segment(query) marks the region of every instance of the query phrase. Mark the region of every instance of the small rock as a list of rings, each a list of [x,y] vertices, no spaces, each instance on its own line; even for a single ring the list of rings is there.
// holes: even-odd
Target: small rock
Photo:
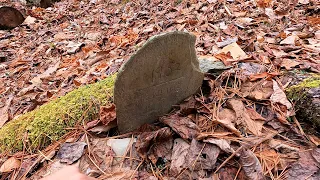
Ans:
[[[224,65],[224,63],[212,56],[201,56],[197,59],[199,59],[199,64],[200,70],[204,73],[206,73],[211,72],[209,73],[218,72],[222,72],[224,70],[229,69],[228,67]]]
[[[96,41],[101,37],[101,33],[99,32],[95,32],[91,33],[88,33],[85,35],[85,39],[86,38],[89,40]]]
[[[125,156],[125,152],[126,152],[131,141],[133,142],[131,143],[136,142],[136,138],[132,139],[133,138],[125,138],[123,139],[110,139],[107,141],[107,145],[111,147],[113,151],[116,155],[117,156],[122,157],[120,156]]]
[[[67,47],[67,53],[70,54],[74,54],[79,51],[82,46],[84,46],[84,44],[82,43],[77,43],[70,41],[66,47]]]
[[[33,17],[29,16],[24,20],[24,22],[23,23],[27,25],[29,25],[34,24],[37,19]]]

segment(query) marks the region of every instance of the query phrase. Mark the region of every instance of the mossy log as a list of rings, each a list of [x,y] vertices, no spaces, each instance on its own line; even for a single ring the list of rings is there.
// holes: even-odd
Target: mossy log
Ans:
[[[320,129],[320,75],[318,74],[305,74],[303,75],[299,74],[295,74],[293,77],[293,82],[291,86],[286,90],[288,98],[294,102],[295,103],[296,113],[299,120],[307,120],[311,122]]]
[[[6,124],[5,126],[0,129],[0,152],[14,152],[22,150],[24,147],[31,151],[38,149],[42,149],[54,141],[56,141],[68,132],[68,128],[74,127],[78,123],[82,123],[82,119],[86,122],[99,117],[99,110],[100,106],[103,106],[113,102],[113,87],[116,74],[98,82],[90,85],[80,87],[59,98],[56,99],[30,112],[24,114]]]

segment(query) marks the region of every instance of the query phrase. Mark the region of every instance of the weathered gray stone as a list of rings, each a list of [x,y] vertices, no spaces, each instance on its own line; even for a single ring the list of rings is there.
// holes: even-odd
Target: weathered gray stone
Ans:
[[[203,76],[199,69],[199,64],[196,57],[195,46],[195,36],[188,33],[180,32],[171,32],[153,37],[123,65],[119,71],[115,84],[114,99],[115,100],[118,126],[121,133],[132,131],[137,128],[146,123],[154,123],[158,118],[171,110],[172,106],[178,103],[196,92],[202,84]]]
[[[231,66],[225,66],[224,63],[212,56],[200,56],[198,57],[200,70],[204,73],[208,73],[213,74],[218,76],[219,75],[224,71],[231,68]]]

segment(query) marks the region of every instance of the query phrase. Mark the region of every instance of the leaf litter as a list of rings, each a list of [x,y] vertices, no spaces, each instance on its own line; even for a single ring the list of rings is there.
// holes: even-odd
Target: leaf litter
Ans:
[[[196,49],[199,56],[207,56],[223,62],[225,66],[233,66],[218,74],[207,74],[202,90],[210,90],[190,97],[170,114],[160,118],[160,123],[143,128],[139,131],[122,135],[118,135],[114,130],[116,117],[114,107],[101,107],[99,119],[77,128],[60,140],[38,153],[30,155],[27,150],[10,156],[0,155],[2,177],[23,179],[28,176],[32,179],[38,179],[46,175],[50,169],[64,166],[54,154],[68,144],[68,139],[72,138],[84,148],[85,143],[87,148],[77,153],[73,151],[65,153],[81,159],[76,165],[87,175],[101,179],[204,179],[208,178],[233,179],[317,179],[319,175],[319,147],[320,141],[317,136],[303,133],[299,130],[300,125],[298,121],[289,121],[294,115],[294,106],[286,97],[284,85],[280,80],[285,70],[301,70],[320,73],[319,60],[319,18],[316,14],[318,1],[276,1],[268,0],[246,1],[181,1],[171,2],[153,1],[149,3],[145,1],[82,1],[64,0],[47,9],[26,7],[28,16],[23,25],[10,31],[0,31],[1,82],[0,91],[1,125],[14,118],[66,93],[79,86],[98,81],[117,71],[123,62],[150,37],[161,32],[177,30],[190,32],[197,36]],[[119,147],[120,142],[123,146],[119,155],[113,147]],[[19,2],[10,2],[12,6],[22,6]],[[127,138],[126,142],[108,141]],[[0,5],[8,5],[7,1],[0,1]],[[76,159],[72,158],[70,164]]]

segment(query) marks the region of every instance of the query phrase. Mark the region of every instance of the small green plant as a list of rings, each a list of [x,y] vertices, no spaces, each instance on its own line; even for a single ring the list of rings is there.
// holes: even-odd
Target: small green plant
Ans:
[[[182,0],[176,0],[175,3],[175,5],[178,5],[184,1]]]

